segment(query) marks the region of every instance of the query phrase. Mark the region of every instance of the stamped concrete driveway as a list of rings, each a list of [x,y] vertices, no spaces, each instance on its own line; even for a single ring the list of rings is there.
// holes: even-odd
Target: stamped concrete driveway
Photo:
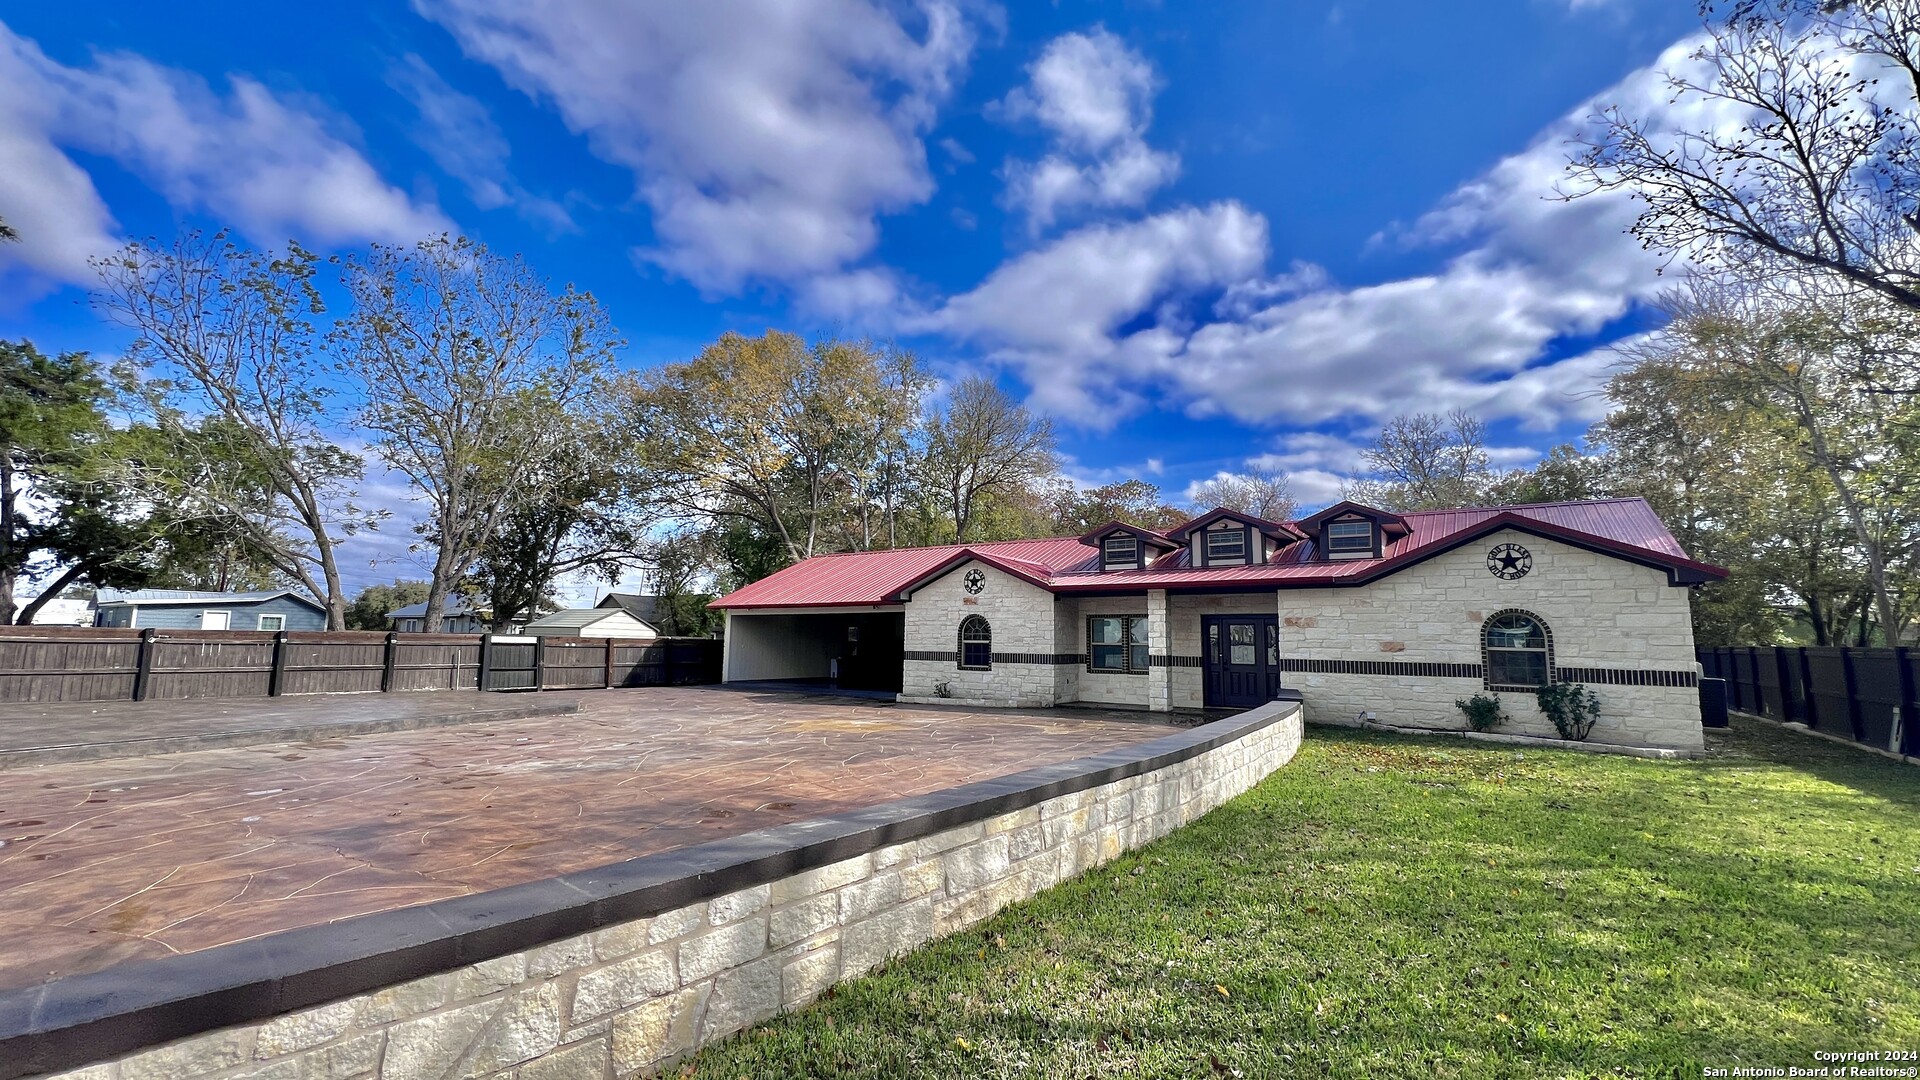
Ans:
[[[967,710],[711,688],[649,688],[584,694],[579,714],[0,771],[0,988],[27,985],[128,960],[191,951],[296,927],[492,889],[1037,767],[1168,734],[1173,730],[1128,714],[1073,710]]]

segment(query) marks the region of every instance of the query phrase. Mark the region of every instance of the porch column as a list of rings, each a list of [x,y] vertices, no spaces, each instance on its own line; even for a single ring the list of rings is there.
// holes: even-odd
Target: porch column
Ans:
[[[1171,712],[1171,669],[1168,665],[1172,652],[1168,597],[1165,589],[1154,589],[1147,592],[1148,645],[1150,657],[1148,675],[1148,706],[1151,711]]]

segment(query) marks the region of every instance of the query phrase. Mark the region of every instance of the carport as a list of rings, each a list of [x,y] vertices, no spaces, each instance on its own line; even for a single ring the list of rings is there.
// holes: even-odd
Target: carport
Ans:
[[[722,681],[727,683],[774,682],[856,690],[899,692],[902,685],[904,637],[904,609],[898,605],[882,607],[859,606],[835,610],[823,609],[728,611],[725,637]]]

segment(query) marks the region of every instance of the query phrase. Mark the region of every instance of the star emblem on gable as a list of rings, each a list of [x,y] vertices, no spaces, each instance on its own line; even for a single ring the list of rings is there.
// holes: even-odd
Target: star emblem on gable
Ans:
[[[1504,580],[1516,580],[1524,576],[1530,571],[1532,564],[1531,556],[1527,549],[1517,544],[1505,543],[1492,548],[1487,557],[1487,566],[1490,573]]]

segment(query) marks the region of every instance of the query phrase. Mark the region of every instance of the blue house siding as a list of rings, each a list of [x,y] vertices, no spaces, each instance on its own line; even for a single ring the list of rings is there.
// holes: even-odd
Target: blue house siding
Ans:
[[[161,604],[117,604],[103,608],[100,615],[100,626],[170,629],[201,629],[203,612],[228,612],[230,630],[259,630],[261,615],[284,615],[284,630],[314,631],[326,629],[325,615],[314,606],[289,596],[282,596],[262,601],[247,602],[215,601]]]

